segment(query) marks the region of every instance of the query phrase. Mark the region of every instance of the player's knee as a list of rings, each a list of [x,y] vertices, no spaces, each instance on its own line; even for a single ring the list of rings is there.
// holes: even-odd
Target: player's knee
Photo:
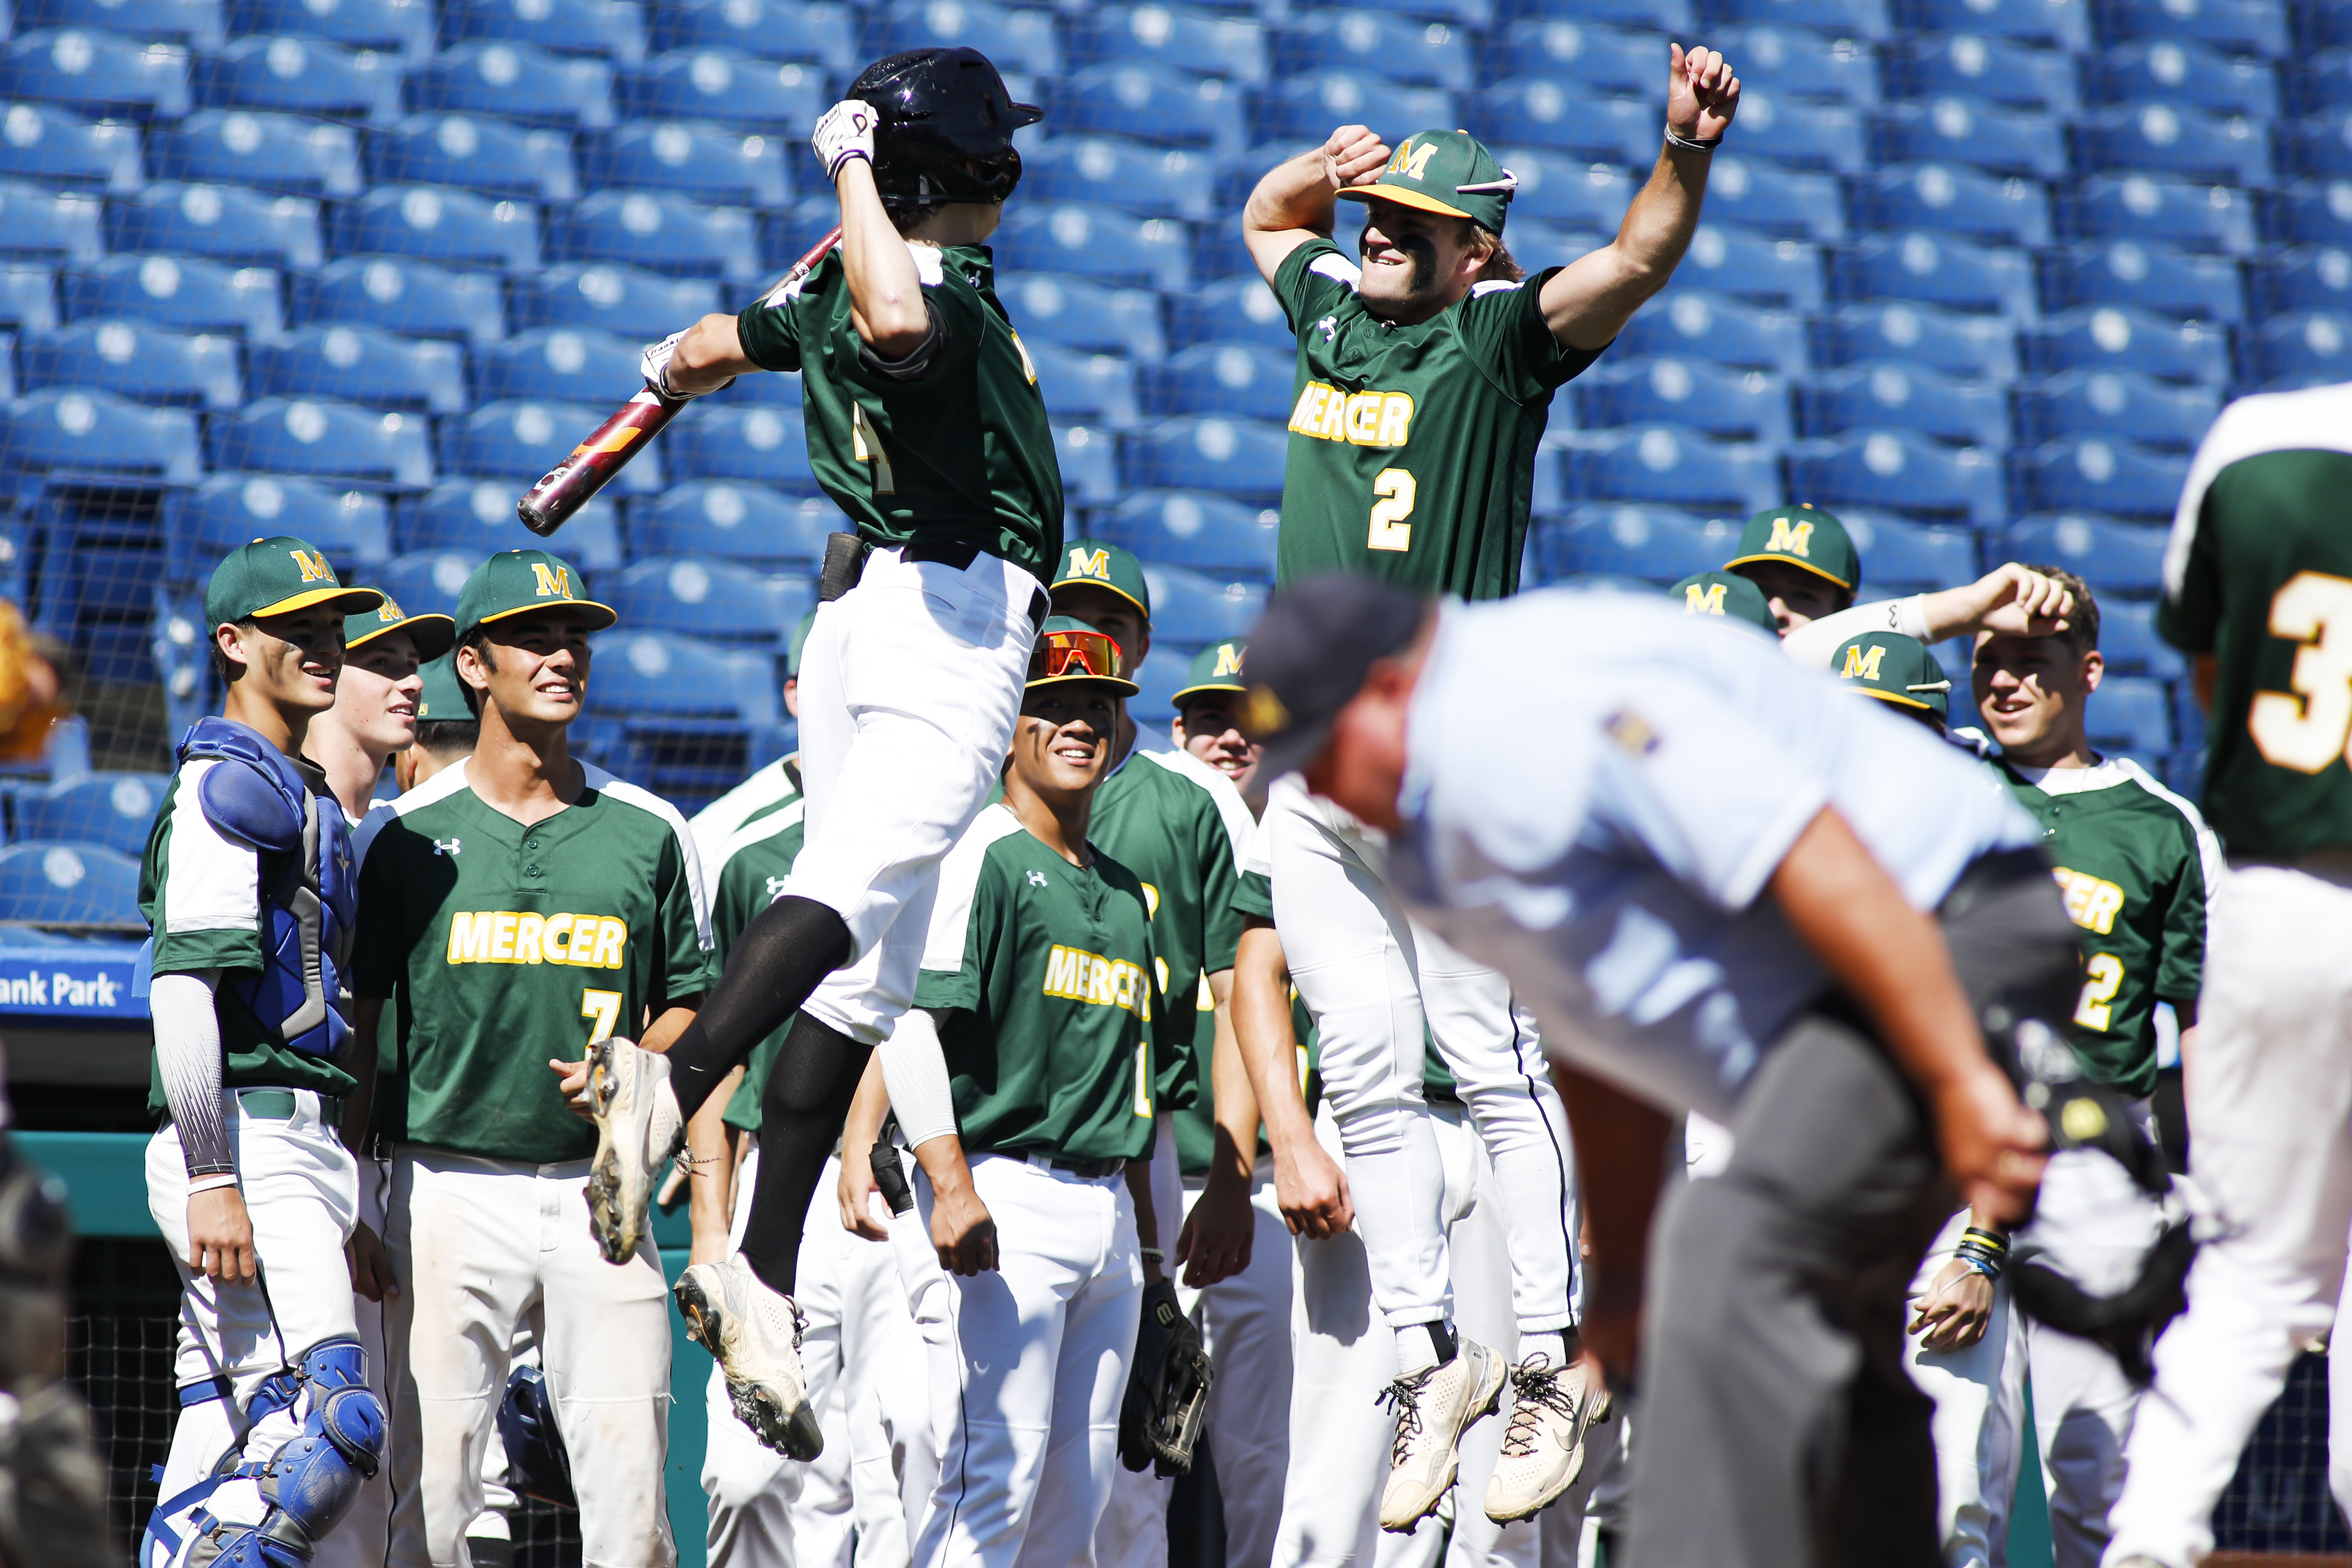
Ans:
[[[337,1386],[326,1391],[313,1406],[301,1436],[288,1443],[268,1464],[263,1484],[264,1494],[309,1542],[317,1542],[336,1526],[381,1465],[387,1436],[386,1411],[377,1395],[362,1384]]]

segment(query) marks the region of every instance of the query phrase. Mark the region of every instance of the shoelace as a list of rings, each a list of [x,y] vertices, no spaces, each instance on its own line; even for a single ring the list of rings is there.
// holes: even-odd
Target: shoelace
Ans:
[[[1375,1405],[1396,1412],[1397,1425],[1391,1457],[1391,1468],[1402,1465],[1406,1458],[1411,1440],[1421,1433],[1420,1396],[1440,1368],[1433,1366],[1395,1379],[1376,1397]]]
[[[1505,1458],[1524,1458],[1534,1454],[1541,1411],[1548,1409],[1573,1423],[1578,1413],[1581,1386],[1568,1388],[1565,1369],[1531,1356],[1512,1369],[1509,1378],[1514,1393],[1514,1411],[1500,1451]]]

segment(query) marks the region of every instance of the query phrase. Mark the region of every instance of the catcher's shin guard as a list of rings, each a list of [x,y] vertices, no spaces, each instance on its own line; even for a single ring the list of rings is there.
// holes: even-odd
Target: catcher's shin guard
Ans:
[[[295,1374],[310,1402],[302,1432],[261,1466],[242,1468],[234,1475],[256,1479],[268,1512],[257,1525],[233,1525],[202,1512],[176,1561],[189,1568],[307,1568],[320,1542],[341,1520],[381,1464],[386,1440],[386,1414],[379,1397],[366,1385],[366,1352],[355,1341],[329,1341],[307,1351]]]

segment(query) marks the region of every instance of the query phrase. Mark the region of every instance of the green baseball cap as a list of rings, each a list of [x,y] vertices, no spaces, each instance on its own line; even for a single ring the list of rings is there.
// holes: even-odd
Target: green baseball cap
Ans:
[[[452,617],[441,614],[406,615],[390,595],[380,594],[380,603],[374,609],[345,615],[344,637],[347,651],[357,648],[372,639],[397,629],[409,633],[421,662],[429,662],[448,654],[456,642],[456,623]]]
[[[598,631],[612,626],[619,617],[611,607],[583,596],[580,575],[566,562],[541,549],[510,549],[492,555],[470,575],[460,595],[456,623],[461,638],[481,626],[552,605],[567,605],[581,614],[586,630]]]
[[[1845,640],[1833,654],[1830,669],[1839,681],[1851,689],[1902,709],[1931,714],[1939,729],[1948,722],[1950,680],[1926,644],[1902,634],[1873,630]]]
[[[421,722],[475,722],[477,716],[467,703],[463,682],[454,669],[454,655],[445,654],[423,665],[419,671],[424,682],[417,700],[416,718]]]
[[[1843,589],[1855,590],[1862,580],[1859,556],[1843,525],[1834,515],[1805,504],[1764,510],[1749,519],[1743,529],[1737,554],[1724,564],[1727,571],[1760,562],[1783,562],[1820,575]]]
[[[1733,573],[1717,571],[1695,574],[1674,584],[1667,593],[1682,599],[1686,614],[1719,616],[1751,623],[1778,637],[1778,621],[1761,590],[1750,580]]]
[[[1049,586],[1049,594],[1067,586],[1085,585],[1107,589],[1132,602],[1149,621],[1150,615],[1150,591],[1140,562],[1131,552],[1118,545],[1079,538],[1065,544],[1063,563]]]
[[[1218,691],[1242,692],[1247,689],[1243,674],[1247,644],[1236,639],[1213,644],[1193,658],[1184,685],[1174,693],[1171,700],[1180,707],[1188,697],[1204,692]]]
[[[1440,215],[1469,218],[1496,236],[1503,233],[1507,206],[1517,184],[1516,177],[1501,165],[1483,143],[1465,131],[1431,130],[1414,133],[1398,146],[1374,185],[1348,187],[1336,193],[1339,197],[1366,202],[1383,200]]]
[[[375,608],[383,598],[376,589],[343,586],[321,552],[305,541],[289,535],[256,539],[228,553],[215,568],[206,586],[204,607],[212,627],[256,617],[287,614],[322,604],[344,615]]]
[[[1127,662],[1117,640],[1074,617],[1055,615],[1045,621],[1035,640],[1025,683],[1027,689],[1054,685],[1085,683],[1109,687],[1123,697],[1136,695],[1140,687],[1126,676]]]
[[[802,671],[805,646],[816,617],[816,611],[813,610],[805,614],[796,624],[788,641],[786,669],[787,679],[797,679]]]

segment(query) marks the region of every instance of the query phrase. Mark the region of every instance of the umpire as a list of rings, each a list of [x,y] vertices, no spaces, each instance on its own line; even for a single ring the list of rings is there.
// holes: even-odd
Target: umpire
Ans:
[[[2044,1131],[1989,1056],[1981,1029],[2023,1033],[2064,1015],[2076,971],[2072,931],[2033,845],[2040,832],[1979,766],[1927,733],[1756,649],[1751,637],[1653,599],[1558,590],[1489,606],[1442,606],[1361,579],[1326,576],[1277,595],[1251,638],[1248,719],[1272,773],[1304,767],[1309,788],[1390,833],[1392,883],[1418,916],[1472,956],[1499,966],[1539,1014],[1574,1129],[1592,1228],[1586,1340],[1622,1378],[1639,1344],[1643,1432],[1633,1458],[1633,1564],[1927,1567],[1938,1562],[1927,1401],[1904,1377],[1903,1289],[1954,1196],[1946,1171],[1984,1211],[2016,1218],[2037,1182]],[[1682,1188],[1649,1237],[1673,1116],[1690,1110],[1730,1123],[1737,1149],[1720,1177]]]

